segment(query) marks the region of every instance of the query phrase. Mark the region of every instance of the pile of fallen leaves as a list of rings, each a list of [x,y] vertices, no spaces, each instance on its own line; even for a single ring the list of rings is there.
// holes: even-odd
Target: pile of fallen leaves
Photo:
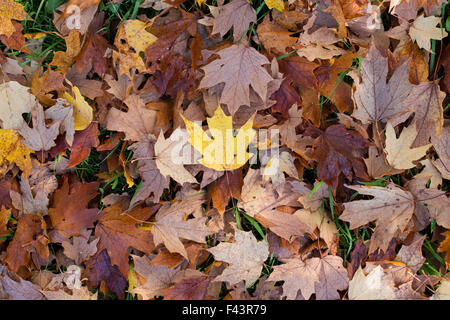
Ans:
[[[31,47],[49,34],[24,34],[22,22],[28,18],[23,6],[13,0],[0,0],[0,77],[0,299],[92,299],[113,297],[135,299],[429,299],[449,298],[450,212],[447,190],[450,173],[450,123],[444,117],[448,115],[450,80],[450,46],[445,29],[446,5],[444,0],[402,0],[380,1],[318,0],[212,1],[144,0],[135,18],[107,24],[99,0],[71,0],[57,9],[53,17],[58,36],[65,40],[66,50],[44,55],[40,61],[27,59]],[[238,162],[234,148],[222,148],[231,161],[222,164],[211,150],[225,130],[234,130],[233,142],[240,139],[240,132],[251,132],[251,138],[267,133],[265,141],[249,139],[243,145],[258,152],[245,152],[245,163]],[[171,157],[175,148],[195,150],[193,164],[180,164]],[[79,7],[79,22],[73,27],[70,5]],[[177,144],[173,138],[184,129],[191,136]],[[422,251],[425,242],[435,255]]]

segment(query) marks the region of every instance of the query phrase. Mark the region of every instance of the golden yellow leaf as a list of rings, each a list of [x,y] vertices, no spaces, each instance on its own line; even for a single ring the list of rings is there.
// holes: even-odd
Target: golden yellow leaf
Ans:
[[[196,2],[200,7],[204,1],[205,0],[196,0]]]
[[[71,66],[74,62],[75,58],[80,53],[81,47],[80,33],[74,28],[65,39],[67,49],[65,52],[61,51],[56,52],[53,59],[49,64],[56,66],[58,71],[66,72]]]
[[[232,116],[226,116],[219,104],[212,118],[207,118],[210,136],[205,132],[199,124],[190,121],[181,116],[186,124],[186,128],[190,135],[190,144],[204,156],[200,161],[201,164],[216,171],[233,170],[240,168],[246,163],[252,154],[247,152],[247,147],[252,140],[256,133],[252,128],[253,124],[254,115],[241,127],[236,135],[233,134]]]
[[[265,2],[268,8],[270,9],[274,8],[281,12],[283,12],[284,8],[284,1],[282,0],[265,0]]]
[[[141,72],[145,71],[146,67],[144,62],[140,55],[141,52],[145,52],[146,48],[157,40],[158,38],[146,30],[147,24],[139,20],[128,20],[121,24],[117,33],[115,41],[115,46],[118,48],[119,52],[114,51],[113,56],[114,61],[119,60],[120,69],[120,73],[128,74],[130,68],[135,68]]]
[[[74,128],[77,132],[85,129],[89,126],[93,119],[93,108],[89,105],[81,94],[79,90],[76,86],[72,86],[72,90],[75,96],[73,97],[67,93],[67,92],[63,94],[63,98],[64,98],[73,106],[74,110]]]
[[[13,0],[0,0],[0,35],[4,35],[9,38],[16,30],[11,20],[25,20],[28,14],[24,10],[24,6],[18,3]]]
[[[24,34],[24,37],[27,39],[40,39],[46,36],[48,34],[45,32],[36,32],[34,33],[28,33]]]
[[[133,269],[130,268],[128,274],[128,290],[129,292],[136,288],[137,282],[136,275]]]
[[[0,129],[0,174],[2,175],[5,173],[4,170],[7,166],[9,164],[15,163],[27,176],[29,171],[32,167],[32,163],[30,158],[30,154],[34,152],[20,142],[21,137],[16,130],[8,129]]]

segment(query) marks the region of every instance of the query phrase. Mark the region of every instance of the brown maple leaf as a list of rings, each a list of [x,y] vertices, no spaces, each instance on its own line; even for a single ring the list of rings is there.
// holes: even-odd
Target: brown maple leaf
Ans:
[[[311,258],[305,261],[295,258],[287,260],[286,264],[275,266],[273,271],[267,281],[285,281],[283,288],[283,295],[288,299],[293,300],[297,298],[299,292],[304,299],[309,299],[314,292],[317,300],[335,300],[340,298],[338,292],[347,289],[349,280],[347,272],[343,266],[343,259],[337,256],[329,255],[323,258]]]
[[[235,114],[239,107],[243,105],[250,106],[250,85],[261,99],[265,102],[267,101],[267,91],[268,83],[275,79],[261,66],[270,64],[268,59],[253,48],[242,45],[234,45],[218,52],[220,58],[210,63],[202,68],[205,72],[205,77],[200,81],[199,89],[206,88],[210,88],[221,83],[226,83],[220,97],[220,102],[228,105],[231,115]]]
[[[369,124],[375,122],[387,122],[388,120],[401,122],[412,112],[403,103],[410,93],[413,87],[409,80],[409,61],[404,62],[396,68],[389,81],[387,81],[388,71],[388,58],[384,57],[373,43],[367,55],[363,60],[359,78],[360,79],[356,79],[356,89],[354,93],[354,100],[357,107],[352,116],[358,119],[365,124]]]
[[[256,22],[256,12],[247,0],[235,0],[220,6],[213,11],[214,21],[212,34],[216,34],[219,33],[222,37],[233,27],[233,36],[234,42],[239,42],[244,37],[245,39],[245,33],[252,22]]]
[[[84,69],[90,65],[92,66],[92,70],[96,73],[101,77],[103,77],[107,70],[107,61],[104,57],[107,49],[111,47],[105,38],[97,34],[92,34],[86,42],[78,56],[76,58],[76,65],[78,73],[81,73]]]
[[[71,150],[69,161],[66,168],[71,168],[76,166],[88,157],[91,151],[91,148],[95,148],[99,146],[99,141],[98,136],[99,132],[97,123],[92,122],[89,127],[82,131],[79,131],[75,134]]]
[[[199,277],[184,279],[169,288],[164,290],[164,300],[203,300],[206,294],[210,280],[208,277],[201,276]]]
[[[208,192],[210,192],[213,203],[214,208],[218,210],[221,215],[223,215],[230,199],[232,197],[239,200],[241,197],[241,191],[243,183],[243,178],[242,169],[231,171],[226,171],[225,174],[220,177],[214,182],[210,183],[208,188]]]
[[[332,189],[335,195],[338,184],[339,175],[342,173],[348,180],[353,180],[353,171],[356,176],[364,181],[369,181],[370,179],[367,174],[364,163],[362,159],[362,155],[365,149],[369,146],[369,142],[356,131],[347,129],[342,125],[332,125],[326,129],[324,133],[314,141],[312,157],[318,162],[317,169],[318,179],[326,182]]]
[[[370,240],[369,253],[373,252],[378,248],[386,252],[390,241],[395,237],[400,236],[405,230],[413,215],[415,207],[415,200],[412,194],[407,191],[406,192],[392,183],[385,187],[361,186],[346,186],[362,194],[375,197],[370,200],[360,200],[344,203],[345,210],[340,217],[341,220],[350,222],[350,228],[354,229],[373,221],[377,221],[377,226]]]
[[[96,237],[100,238],[97,246],[99,251],[106,249],[112,265],[117,265],[122,274],[127,277],[129,268],[128,263],[128,250],[131,246],[143,252],[150,253],[154,248],[153,237],[149,231],[139,229],[137,225],[148,219],[154,212],[157,207],[134,208],[129,212],[124,213],[120,202],[104,209],[95,230]]]
[[[126,279],[119,270],[117,266],[112,265],[106,249],[98,253],[86,262],[87,275],[89,280],[88,284],[92,287],[98,287],[103,280],[109,290],[116,294],[120,299],[124,299],[125,295],[125,290],[127,286],[127,281]]]
[[[173,17],[167,17],[167,19],[156,20],[154,24],[150,27],[150,32],[159,38],[146,49],[145,54],[146,62],[149,67],[149,71],[153,73],[157,70],[161,70],[160,61],[167,61],[168,56],[172,56],[176,53],[179,53],[179,50],[175,51],[177,47],[184,42],[183,35],[187,34],[193,37],[197,37],[197,23],[198,17],[188,12],[183,11],[175,20]],[[187,52],[186,44],[183,49]],[[192,52],[196,50],[194,45]],[[185,52],[181,52],[183,55]]]
[[[32,267],[31,252],[36,253],[46,261],[49,257],[48,240],[45,235],[45,223],[42,217],[32,214],[23,214],[18,221],[18,226],[13,239],[8,246],[4,260],[7,264],[10,270],[18,274],[20,267]]]
[[[301,194],[296,193],[296,182],[285,183],[280,188],[275,188],[269,183],[263,184],[262,178],[260,174],[259,170],[249,170],[244,180],[244,184],[242,190],[242,201],[238,201],[238,206],[246,211],[246,214],[254,218],[264,226],[286,240],[291,241],[295,238],[308,232],[313,233],[308,225],[294,215],[275,209],[284,205],[300,206],[297,200]]]
[[[141,98],[136,95],[129,95],[123,102],[129,107],[128,112],[120,111],[114,108],[111,108],[106,119],[106,129],[124,132],[127,140],[136,141],[140,141],[142,135],[149,134],[157,134],[159,129],[155,126],[158,112],[147,108]]]
[[[155,217],[155,221],[151,230],[155,245],[163,243],[170,252],[176,252],[187,258],[189,257],[183,244],[178,238],[182,238],[200,243],[205,242],[205,237],[212,234],[213,232],[207,228],[206,223],[207,217],[202,217],[184,220],[186,219],[184,218],[192,213],[200,207],[204,200],[200,199],[190,200],[182,200],[184,201],[175,202],[171,204],[167,203],[161,207]]]
[[[66,238],[70,238],[72,236],[80,235],[80,231],[87,228],[93,227],[93,223],[99,218],[97,208],[87,208],[90,201],[97,196],[97,190],[100,184],[99,182],[83,183],[76,181],[69,185],[69,179],[66,177],[61,188],[54,193],[53,206],[49,210],[49,214],[53,228],[61,232]]]

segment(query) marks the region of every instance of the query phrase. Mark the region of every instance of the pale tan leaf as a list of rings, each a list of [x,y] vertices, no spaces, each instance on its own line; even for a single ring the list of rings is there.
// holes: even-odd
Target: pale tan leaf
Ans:
[[[379,248],[385,252],[391,239],[401,234],[407,226],[413,215],[415,207],[415,200],[412,194],[403,190],[391,183],[385,187],[363,186],[346,186],[362,194],[375,197],[369,200],[358,200],[344,203],[345,210],[339,218],[344,221],[350,222],[350,228],[354,229],[367,224],[373,221],[377,221],[377,225],[370,241],[369,254]]]
[[[176,252],[188,259],[188,256],[185,248],[179,237],[201,243],[205,242],[205,237],[213,233],[207,228],[206,223],[207,218],[203,217],[185,220],[184,218],[199,208],[203,202],[203,199],[197,199],[195,200],[187,200],[176,202],[172,204],[167,203],[159,210],[156,216],[156,221],[151,229],[154,239],[155,246],[163,242],[170,252]]]
[[[383,122],[410,114],[410,110],[404,108],[402,102],[409,94],[412,88],[409,78],[409,63],[405,62],[396,68],[388,83],[387,81],[388,69],[388,61],[381,53],[373,43],[367,55],[362,61],[362,65],[360,73],[360,78],[355,80],[356,89],[353,97],[357,107],[352,116],[360,120],[365,124],[369,124],[376,121]]]
[[[214,256],[216,260],[225,262],[229,264],[222,274],[216,277],[213,281],[225,281],[232,285],[244,280],[247,287],[248,286],[258,279],[264,262],[269,256],[268,244],[264,241],[257,241],[253,234],[250,232],[246,232],[235,229],[235,243],[226,243],[222,242],[218,246],[208,249]]]
[[[397,138],[392,124],[389,121],[386,127],[386,145],[385,150],[387,154],[387,161],[393,168],[400,169],[409,169],[416,166],[413,162],[425,156],[426,152],[430,148],[431,144],[429,144],[415,148],[410,148],[417,135],[417,131],[415,125],[413,124],[403,129],[398,139]]]
[[[181,128],[174,131],[169,139],[165,139],[162,129],[159,136],[155,144],[156,165],[164,177],[171,177],[180,184],[187,183],[197,183],[197,181],[184,167],[182,163],[176,163],[176,160],[180,160],[180,155],[178,154],[182,150],[184,146],[188,145],[188,137],[182,134]],[[178,153],[174,152],[178,149]]]
[[[413,41],[416,41],[419,47],[431,52],[431,40],[441,40],[449,34],[442,28],[437,27],[442,18],[433,16],[427,17],[426,18],[423,14],[415,20],[410,28],[409,33]]]
[[[2,129],[20,129],[24,121],[22,117],[23,113],[31,112],[31,106],[37,102],[35,96],[29,93],[29,88],[26,87],[14,81],[4,83],[0,84],[0,119],[2,122]]]
[[[215,60],[204,67],[205,76],[200,83],[199,88],[209,88],[221,83],[225,83],[220,99],[220,103],[228,104],[228,109],[232,115],[243,105],[250,106],[250,85],[265,103],[267,98],[268,83],[274,79],[272,77],[262,65],[270,64],[268,59],[253,48],[250,48],[243,45],[234,45],[218,52],[220,59]]]
[[[256,12],[247,0],[233,0],[227,4],[219,7],[212,11],[214,17],[214,21],[212,34],[216,34],[219,33],[222,37],[233,27],[233,36],[234,42],[238,42],[241,38],[245,37],[245,33],[252,22],[256,22]]]

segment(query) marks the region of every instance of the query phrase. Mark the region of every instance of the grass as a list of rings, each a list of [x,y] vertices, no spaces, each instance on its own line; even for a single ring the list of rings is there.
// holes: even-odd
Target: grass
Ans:
[[[25,33],[47,32],[39,50],[25,56],[25,61],[21,64],[26,64],[32,61],[40,62],[45,57],[43,64],[48,63],[53,57],[53,52],[66,50],[64,39],[55,34],[56,29],[53,23],[53,13],[56,8],[66,1],[63,0],[16,0],[24,5],[29,17],[23,23]],[[330,190],[328,199],[322,201],[321,209],[324,213],[328,212],[335,224],[339,234],[339,252],[347,264],[349,260],[350,254],[358,239],[365,240],[371,238],[372,230],[368,227],[350,230],[349,224],[338,219],[333,197]],[[114,26],[121,21],[129,19],[134,19],[141,14],[145,14],[150,18],[159,13],[152,9],[140,9],[139,6],[144,0],[125,0],[121,3],[109,3],[105,1],[101,2],[99,9],[105,12],[105,26],[96,32],[115,32]],[[75,167],[75,172],[79,179],[85,181],[96,181],[108,157],[119,155],[122,148],[123,141],[110,152],[105,155],[92,148],[88,158]],[[428,236],[423,245],[423,253],[428,257],[420,271],[428,275],[434,275],[443,276],[439,271],[445,263],[440,255],[436,250],[438,243],[429,241],[435,229],[435,223],[422,232]],[[112,193],[121,193],[125,192],[132,196],[139,190],[140,184],[138,180],[130,189],[122,172],[113,171],[110,179],[102,183],[98,190],[101,199]],[[245,231],[252,231],[257,239],[267,242],[267,231],[261,224],[241,210],[237,209],[237,200],[231,199],[229,208],[234,214],[238,228]],[[261,23],[264,18],[270,11],[263,0],[252,0],[251,3],[257,14],[257,24]],[[369,182],[361,182],[361,184],[373,186],[385,186],[389,179],[399,185],[403,185],[404,178],[400,175],[393,175]],[[273,266],[279,264],[276,258],[272,256],[265,262],[261,276],[269,276]],[[199,8],[194,0],[184,2],[181,6],[187,11],[194,12],[199,10],[209,12],[206,6]],[[313,184],[317,178],[316,168],[304,169],[303,180]],[[250,39],[256,34],[256,24],[251,24],[247,31],[250,45],[259,50],[263,48]],[[446,4],[442,7],[444,24],[450,32],[450,7]],[[438,73],[436,66],[436,55],[432,54],[430,61],[430,77]],[[202,271],[207,270],[213,262],[212,255],[197,268]],[[352,66],[358,73],[361,66],[362,57],[358,57]],[[340,81],[352,81],[346,77],[347,72],[343,72],[338,78],[337,87]],[[102,131],[99,139],[104,140],[113,133]],[[18,56],[19,52],[9,49],[6,53],[12,57]],[[214,236],[208,240],[208,245],[214,245],[218,242]],[[250,293],[254,291],[259,279],[248,287]],[[450,185],[448,180],[444,180],[443,190],[449,190]],[[310,196],[319,189],[324,182],[320,182],[311,192]],[[281,60],[297,53],[289,53],[276,58]],[[132,151],[126,151],[125,156],[127,160],[131,159]],[[329,99],[321,97],[321,108]],[[416,174],[418,170],[408,172],[409,178]],[[167,194],[164,200],[171,200],[172,194]],[[233,34],[229,32],[224,38],[231,39]],[[433,40],[433,49],[437,49],[437,42]],[[222,298],[228,291],[224,289],[221,294]],[[1,235],[10,238],[13,234]],[[127,299],[133,299],[132,295],[127,295]],[[335,121],[333,118],[325,121]],[[390,23],[384,19],[383,23]],[[357,192],[352,197],[357,197]],[[211,3],[216,6],[215,1]]]

